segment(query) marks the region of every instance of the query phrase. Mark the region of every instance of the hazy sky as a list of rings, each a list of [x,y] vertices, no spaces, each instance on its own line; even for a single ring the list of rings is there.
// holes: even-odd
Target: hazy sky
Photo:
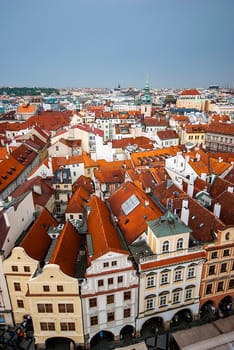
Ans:
[[[0,0],[0,86],[75,87],[104,87],[111,88],[119,86],[143,88],[147,80],[152,88],[175,87],[173,88],[206,87],[215,83],[221,86],[234,86],[234,0],[38,0]]]

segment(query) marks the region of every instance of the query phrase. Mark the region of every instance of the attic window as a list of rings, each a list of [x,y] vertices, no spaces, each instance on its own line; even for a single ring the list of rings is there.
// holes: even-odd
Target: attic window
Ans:
[[[193,220],[196,218],[194,214],[192,217],[192,221]]]
[[[206,224],[202,223],[201,222],[200,227],[204,227],[205,225]]]
[[[125,215],[127,215],[133,211],[140,203],[139,199],[137,198],[135,194],[134,194],[128,198],[121,206],[121,208],[123,211]]]

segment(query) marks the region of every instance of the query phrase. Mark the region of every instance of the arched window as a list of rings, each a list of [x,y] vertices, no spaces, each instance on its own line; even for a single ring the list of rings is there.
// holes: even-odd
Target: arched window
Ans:
[[[182,249],[183,249],[183,238],[181,238],[177,240],[177,250]]]
[[[169,252],[169,241],[164,241],[162,247],[162,252],[164,253]]]

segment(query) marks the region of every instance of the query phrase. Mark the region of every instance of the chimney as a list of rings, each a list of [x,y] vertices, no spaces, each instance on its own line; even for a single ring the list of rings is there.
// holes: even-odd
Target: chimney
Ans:
[[[188,199],[184,200],[183,199],[182,204],[181,219],[186,225],[188,225],[189,219],[189,215],[188,200],[186,200]]]
[[[216,203],[215,203],[213,211],[214,215],[219,218],[220,216],[221,210],[221,206],[218,202]]]
[[[189,183],[187,187],[187,194],[191,197],[193,197],[194,189],[194,184],[193,183]]]

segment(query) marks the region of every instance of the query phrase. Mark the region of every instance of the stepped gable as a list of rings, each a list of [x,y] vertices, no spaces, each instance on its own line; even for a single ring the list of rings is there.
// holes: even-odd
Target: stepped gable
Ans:
[[[3,160],[0,164],[0,192],[1,192],[11,183],[17,179],[17,178],[24,169],[26,167],[22,164],[11,155],[10,155],[8,159]]]
[[[49,227],[53,226],[57,227],[57,222],[45,207],[44,209],[38,218],[31,227],[26,235],[21,242],[20,245],[30,257],[41,262],[43,261],[46,255],[52,240],[52,238],[47,234]]]
[[[88,205],[91,209],[88,215],[87,219],[88,231],[91,236],[92,242],[93,254],[88,259],[93,260],[109,252],[115,252],[123,254],[128,254],[128,252],[124,249],[118,233],[116,229],[111,220],[110,212],[104,201],[93,195],[88,203]]]
[[[156,219],[162,215],[162,212],[142,190],[130,182],[126,182],[114,193],[109,197],[108,201],[110,204],[113,213],[116,217],[119,225],[123,233],[128,244],[132,243],[142,234],[147,231],[147,221],[151,220]]]
[[[80,243],[81,239],[77,231],[71,223],[67,221],[59,236],[54,250],[49,262],[49,264],[55,264],[59,265],[61,270],[66,274],[72,277],[75,277],[77,258],[79,253],[80,247]]]

